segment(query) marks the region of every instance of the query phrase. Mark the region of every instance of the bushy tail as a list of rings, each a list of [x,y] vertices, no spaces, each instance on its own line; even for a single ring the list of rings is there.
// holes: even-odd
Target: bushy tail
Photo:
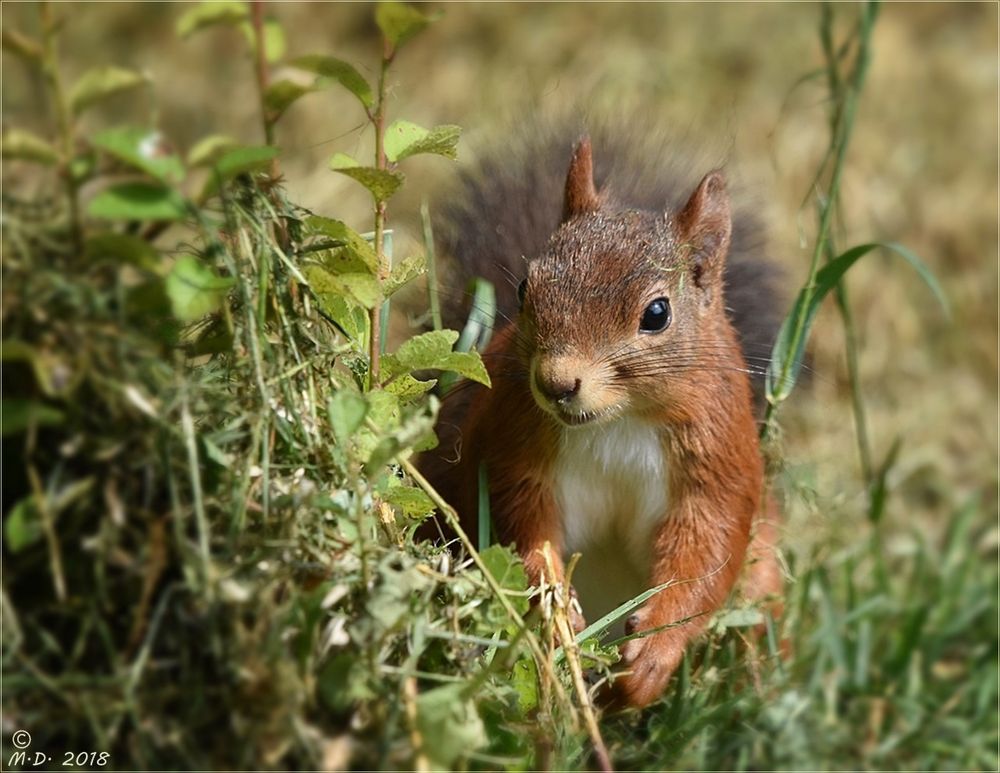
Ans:
[[[614,200],[629,206],[654,211],[676,210],[683,205],[704,174],[719,165],[634,122],[587,121],[587,125],[553,124],[524,127],[476,154],[475,161],[464,168],[438,215],[435,230],[449,281],[443,308],[446,325],[460,330],[468,314],[469,299],[461,292],[475,276],[491,281],[496,289],[498,318],[512,318],[517,312],[516,288],[526,273],[527,261],[541,253],[547,241],[560,222],[565,179],[574,144],[585,131],[591,137],[594,159],[594,175],[598,190],[608,190]],[[733,198],[733,234],[725,277],[726,305],[753,376],[756,395],[762,394],[763,372],[782,318],[781,275],[777,267],[765,259],[763,231],[757,219],[741,204],[738,192]]]

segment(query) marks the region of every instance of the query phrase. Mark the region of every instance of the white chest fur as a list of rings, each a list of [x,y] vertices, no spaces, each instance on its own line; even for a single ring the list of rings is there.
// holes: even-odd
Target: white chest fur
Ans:
[[[661,435],[654,426],[640,419],[626,417],[607,424],[568,429],[564,432],[555,467],[555,490],[563,521],[566,556],[579,551],[582,555],[573,578],[586,617],[591,621],[644,590],[649,585],[650,553],[656,529],[666,514],[668,503],[667,462]]]

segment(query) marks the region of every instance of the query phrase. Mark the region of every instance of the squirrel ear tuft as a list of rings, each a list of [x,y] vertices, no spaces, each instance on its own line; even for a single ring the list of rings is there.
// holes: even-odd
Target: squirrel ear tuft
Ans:
[[[702,287],[709,276],[721,279],[722,269],[731,236],[731,220],[730,203],[724,175],[717,170],[706,175],[676,218],[682,240],[694,248],[695,283]]]
[[[593,175],[592,149],[589,136],[584,135],[576,144],[566,179],[563,215],[562,221],[565,222],[578,215],[599,210],[601,201],[594,184]]]

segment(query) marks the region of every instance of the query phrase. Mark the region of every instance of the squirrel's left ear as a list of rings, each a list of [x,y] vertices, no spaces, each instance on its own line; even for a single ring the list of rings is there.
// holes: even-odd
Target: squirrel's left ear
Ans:
[[[683,208],[676,216],[675,221],[678,227],[680,238],[693,249],[694,273],[695,283],[700,287],[706,287],[710,284],[721,280],[723,266],[731,237],[731,220],[730,203],[723,174],[717,170],[706,175]]]
[[[600,208],[601,200],[594,183],[593,174],[592,149],[589,136],[584,135],[575,146],[565,185],[564,204],[562,222],[567,221],[578,215],[596,211]]]

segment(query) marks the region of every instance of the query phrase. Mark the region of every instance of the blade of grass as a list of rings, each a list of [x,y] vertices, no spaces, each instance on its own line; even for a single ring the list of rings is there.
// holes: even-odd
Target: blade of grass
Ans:
[[[432,223],[427,202],[425,198],[420,207],[425,252],[426,256],[428,277],[427,281],[429,302],[433,329],[438,330],[443,328],[442,318],[440,305],[439,288],[437,273],[437,262]]]

